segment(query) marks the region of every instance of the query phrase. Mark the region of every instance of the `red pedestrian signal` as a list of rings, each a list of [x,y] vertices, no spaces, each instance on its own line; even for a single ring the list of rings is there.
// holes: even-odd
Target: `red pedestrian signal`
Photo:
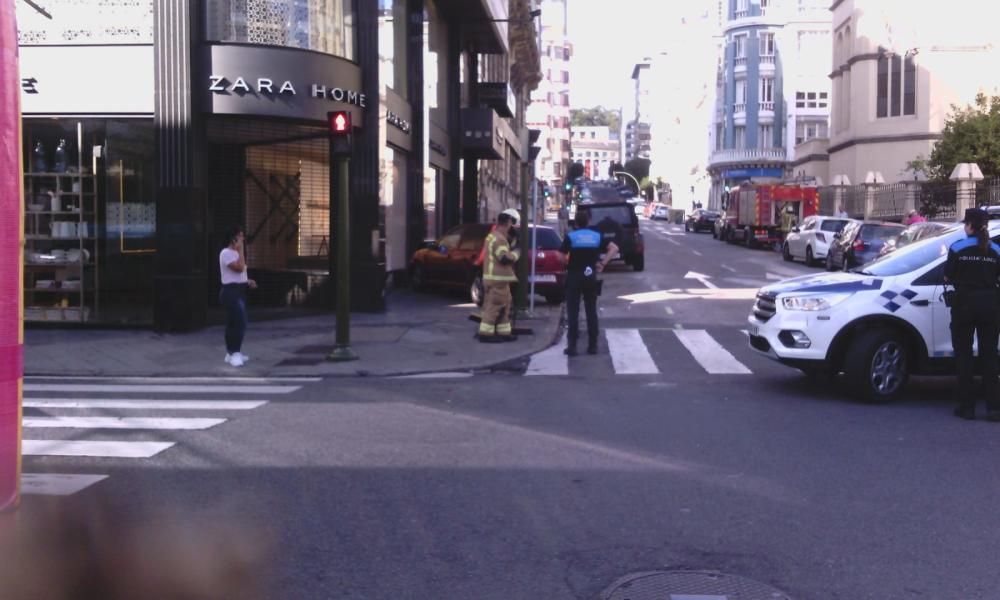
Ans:
[[[330,134],[339,136],[346,135],[350,135],[352,131],[351,113],[346,111],[337,111],[328,113],[328,124]]]

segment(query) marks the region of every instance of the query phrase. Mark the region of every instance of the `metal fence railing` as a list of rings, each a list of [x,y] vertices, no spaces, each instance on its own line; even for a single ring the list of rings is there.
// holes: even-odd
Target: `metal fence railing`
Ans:
[[[879,186],[875,189],[874,198],[874,204],[871,217],[886,220],[903,220],[907,211],[906,206],[907,197],[909,193],[906,184],[891,184]]]
[[[977,206],[996,206],[1000,205],[1000,178],[991,178],[977,183],[976,198]]]
[[[948,220],[957,218],[957,203],[958,189],[956,183],[949,181],[940,182],[936,181],[922,183],[919,201],[918,209],[921,214],[932,220]]]

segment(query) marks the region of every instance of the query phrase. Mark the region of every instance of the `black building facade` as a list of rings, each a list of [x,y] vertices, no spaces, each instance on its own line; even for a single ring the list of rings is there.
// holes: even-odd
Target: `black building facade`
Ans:
[[[333,309],[337,213],[330,187],[325,115],[332,110],[350,110],[357,128],[351,160],[352,309],[362,311],[383,310],[386,288],[405,282],[408,258],[423,241],[458,223],[483,216],[475,168],[482,154],[483,134],[468,136],[471,111],[486,112],[492,138],[498,130],[518,139],[519,157],[527,154],[508,122],[497,128],[495,109],[478,103],[479,77],[474,56],[509,54],[508,13],[526,13],[527,0],[150,0],[83,11],[69,0],[51,2],[52,22],[19,11],[24,107],[26,183],[34,214],[28,217],[31,254],[26,256],[28,320],[152,326],[161,331],[193,330],[214,321],[219,285],[217,258],[224,230],[236,223],[246,227],[251,275],[261,286],[250,301],[258,310]],[[87,88],[75,97],[64,90],[85,83]],[[82,67],[104,61],[101,74]]]

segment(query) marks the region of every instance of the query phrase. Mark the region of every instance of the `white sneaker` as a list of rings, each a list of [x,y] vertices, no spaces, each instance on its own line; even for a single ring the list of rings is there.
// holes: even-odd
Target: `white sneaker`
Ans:
[[[249,361],[250,357],[246,355],[241,352],[238,352],[234,355],[237,356],[245,363]]]
[[[228,362],[231,366],[236,367],[241,367],[244,365],[244,361],[238,353],[236,354],[230,355]]]
[[[230,362],[232,355],[228,353],[225,356],[224,360],[227,364],[230,363]]]

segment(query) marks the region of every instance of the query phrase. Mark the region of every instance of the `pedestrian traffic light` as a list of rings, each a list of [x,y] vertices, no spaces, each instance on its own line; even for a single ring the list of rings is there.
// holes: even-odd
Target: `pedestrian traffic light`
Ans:
[[[336,111],[328,113],[329,134],[339,136],[350,135],[352,128],[351,112],[346,111]]]
[[[349,158],[352,152],[352,114],[348,111],[332,111],[327,113],[330,155],[334,157]]]

